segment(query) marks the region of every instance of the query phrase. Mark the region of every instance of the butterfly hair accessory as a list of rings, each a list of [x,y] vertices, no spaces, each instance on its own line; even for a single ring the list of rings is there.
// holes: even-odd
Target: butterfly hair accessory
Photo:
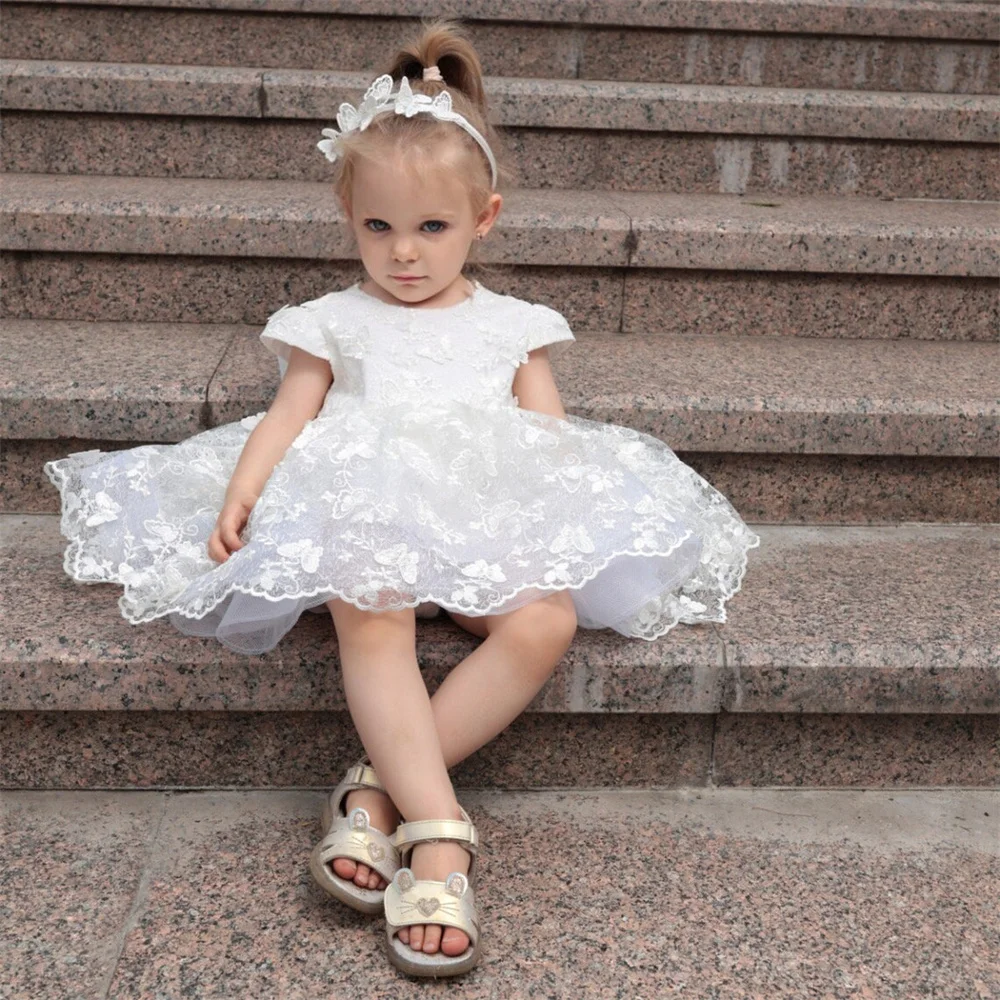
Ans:
[[[410,118],[419,113],[427,113],[440,120],[452,122],[466,131],[483,150],[491,166],[492,187],[496,189],[497,169],[494,156],[487,142],[480,132],[472,126],[464,116],[453,110],[451,95],[447,90],[443,90],[432,98],[424,94],[414,94],[407,77],[400,79],[398,91],[393,92],[394,81],[389,74],[383,74],[371,84],[357,108],[346,102],[341,104],[336,118],[340,131],[327,127],[320,133],[326,137],[318,142],[317,146],[332,163],[341,153],[342,136],[367,129],[378,114],[390,110]]]

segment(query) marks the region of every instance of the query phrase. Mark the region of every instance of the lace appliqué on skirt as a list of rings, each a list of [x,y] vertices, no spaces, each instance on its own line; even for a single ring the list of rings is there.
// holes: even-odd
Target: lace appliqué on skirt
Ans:
[[[121,611],[134,624],[168,615],[181,630],[215,637],[244,653],[271,649],[302,612],[337,596],[370,611],[433,604],[470,615],[507,612],[555,590],[571,589],[581,628],[612,628],[628,636],[653,640],[680,623],[725,622],[725,603],[740,589],[749,550],[760,544],[727,500],[656,438],[625,427],[569,416],[565,421],[524,409],[483,410],[450,401],[446,406],[365,408],[346,398],[306,426],[268,480],[244,533],[246,545],[221,565],[211,560],[205,549],[234,466],[257,416],[204,432],[176,445],[146,446],[113,453],[83,452],[47,464],[44,469],[63,496],[62,531],[69,540],[64,567],[76,580],[122,584]]]

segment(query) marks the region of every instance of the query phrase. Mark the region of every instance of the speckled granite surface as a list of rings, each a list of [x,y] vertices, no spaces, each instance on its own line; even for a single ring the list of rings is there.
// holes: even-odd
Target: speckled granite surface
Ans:
[[[1000,231],[994,206],[967,202],[917,202],[835,198],[831,197],[760,199],[702,195],[687,196],[636,192],[611,192],[607,195],[631,220],[636,246],[629,259],[630,266],[857,273],[994,276],[1000,267]]]
[[[759,523],[784,524],[897,524],[904,522],[1000,523],[1000,491],[997,487],[998,462],[995,457],[959,459],[954,457],[693,453],[680,451],[679,456],[728,497],[744,518]]]
[[[997,49],[983,41],[962,42],[888,37],[884,31],[875,38],[755,33],[750,24],[762,5],[744,6],[723,30],[702,31],[588,26],[580,32],[573,17],[566,23],[466,21],[488,76],[663,81],[708,84],[864,89],[876,91],[996,92],[998,69]],[[263,4],[236,11],[96,8],[64,3],[42,10],[31,4],[10,4],[6,16],[6,56],[18,58],[214,66],[241,66],[382,71],[390,51],[407,40],[420,23],[415,18],[354,17],[296,11],[295,16],[276,18]],[[813,33],[819,8],[813,3],[812,22],[799,25]],[[981,5],[968,5],[969,13],[979,13]]]
[[[686,83],[805,88],[860,89],[879,91],[996,93],[1000,55],[986,40],[958,43],[927,39],[840,37],[819,32],[814,19],[807,35],[749,33],[651,30],[639,28],[591,29],[581,34],[579,76],[590,79],[668,80]],[[738,12],[750,20],[760,5],[739,4]],[[879,8],[854,4],[853,13],[871,12]],[[820,8],[814,4],[811,11],[815,19]]]
[[[998,341],[1000,337],[1000,303],[994,278],[937,277],[931,282],[923,276],[879,276],[842,274],[708,271],[636,268],[625,272],[622,332],[638,334],[785,335],[869,339],[913,339],[947,341]]]
[[[701,85],[603,80],[561,80],[503,76],[484,80],[491,120],[496,124],[549,128],[600,129],[792,136],[811,136],[922,141],[990,143],[998,138],[997,97],[977,94],[940,94]],[[22,110],[116,114],[206,115],[224,117],[333,120],[344,101],[356,104],[371,81],[370,73],[329,70],[153,65],[126,63],[13,59],[5,61],[2,83],[5,107]]]
[[[260,117],[261,72],[252,68],[204,66],[176,66],[87,62],[55,62],[45,59],[5,60],[2,80],[4,104],[12,108],[44,110],[51,112],[72,111],[81,112],[206,115],[224,117]]]
[[[942,198],[977,200],[1000,198],[994,148],[986,144],[752,137],[666,132],[595,131],[514,127],[506,130],[505,139],[517,169],[515,186],[530,188],[639,190],[681,193],[770,193],[784,196],[816,193],[868,197]],[[104,116],[6,111],[0,166],[5,172],[253,179],[326,180],[329,166],[321,156],[305,155],[319,135],[320,123],[132,115]],[[70,145],[75,151],[71,161],[64,154]],[[304,155],[289,157],[289,149],[301,150]]]
[[[137,179],[9,174],[5,179],[5,248],[107,253],[204,254],[245,257],[257,255],[264,247],[268,256],[318,258],[351,257],[350,240],[330,194],[322,185],[287,182],[219,182],[192,178],[168,179]]]
[[[164,801],[152,795],[119,796],[44,802],[31,796],[17,800],[6,792],[0,800],[0,835],[4,856],[2,883],[4,903],[0,910],[0,976],[5,994],[13,1000],[58,1000],[104,998],[120,949],[120,941],[135,902],[145,892],[142,881],[156,833],[164,813]]]
[[[205,428],[205,400],[209,382],[226,348],[237,332],[236,328],[193,324],[177,325],[142,323],[123,325],[48,321],[41,330],[36,321],[5,320],[0,388],[3,405],[0,433],[9,438],[73,437],[123,441],[148,440],[177,440]]]
[[[1000,356],[992,345],[969,344],[951,345],[932,342],[831,341],[784,338],[780,340],[677,337],[668,342],[650,338],[603,338],[599,349],[552,361],[568,411],[591,419],[628,424],[665,439],[676,450],[923,454],[996,456],[1000,451],[1000,408],[994,392],[1000,378]],[[236,340],[219,373],[225,377],[230,355],[236,365],[253,365],[266,384],[273,373],[262,365],[259,350],[248,351]],[[214,379],[208,395],[212,422],[227,418],[229,401],[221,386],[216,396]],[[272,397],[269,387],[242,412]]]
[[[556,80],[502,76],[484,81],[493,123],[546,128],[607,129],[778,135],[800,135],[951,142],[991,142],[998,136],[996,97],[976,94],[896,94],[873,91],[780,89],[756,87],[712,87],[696,84],[643,83],[608,80]],[[191,94],[192,115],[211,107],[211,95],[218,90],[228,93],[226,73],[241,72],[224,68],[153,67],[136,81],[134,69],[119,73],[116,63],[40,63],[33,60],[10,60],[7,100],[11,107],[56,111],[175,113],[171,86],[178,76]],[[253,117],[334,119],[342,101],[356,102],[371,81],[369,73],[298,69],[268,69],[258,74],[262,104]],[[149,80],[162,73],[165,96],[150,93]],[[118,79],[112,95],[94,83]],[[215,113],[228,117],[224,102]]]
[[[859,787],[956,786],[1000,787],[1000,718],[997,714],[956,716],[896,715],[743,714],[725,713],[717,718],[713,747],[713,781],[721,786],[794,786]]]
[[[352,284],[362,276],[361,261],[212,257],[135,254],[131,255],[11,252],[0,256],[0,280],[6,285],[3,307],[10,317],[124,321],[243,323],[262,326],[272,311],[286,303],[299,303]],[[562,311],[576,332],[614,329],[620,321],[624,291],[621,271],[613,268],[522,266],[491,264],[467,269],[491,289],[551,305]]]
[[[1000,230],[991,207],[974,203],[890,202],[857,198],[782,198],[775,204],[732,196],[522,189],[511,192],[496,227],[480,247],[484,262],[543,265],[667,267],[820,272],[994,276],[1000,263]],[[7,223],[6,248],[12,250],[318,258],[353,258],[355,254],[331,194],[323,184],[289,181],[226,181],[189,178],[117,178],[9,174],[5,179],[3,220]]]
[[[736,712],[879,712],[891,703],[895,712],[924,712],[926,705],[948,703],[959,713],[974,704],[995,717],[1000,711],[1000,648],[997,617],[991,611],[1000,588],[1000,527],[971,528],[903,526],[881,532],[877,547],[870,543],[872,529],[787,527],[765,536],[752,583],[741,592],[741,615],[721,628],[727,673],[722,704]],[[952,681],[962,675],[964,694],[956,699]]]
[[[760,0],[748,6],[744,0],[673,0],[668,4],[656,0],[454,0],[411,0],[406,11],[412,17],[446,16],[475,20],[510,22],[563,22],[588,24],[791,33],[799,32],[904,37],[997,39],[1000,35],[990,0],[920,0],[884,0],[876,5],[849,0]],[[396,17],[400,10],[393,0],[68,0],[83,5],[241,10]]]
[[[997,715],[723,714],[719,715],[556,713],[525,713],[491,743],[451,770],[456,787],[513,789],[740,786],[904,788],[911,787],[1000,787],[1000,722]],[[0,789],[289,788],[329,788],[339,780],[340,762],[358,760],[362,751],[347,712],[68,712],[0,712]]]
[[[208,418],[213,425],[239,420],[244,416],[266,410],[275,396],[280,380],[276,360],[267,351],[261,359],[261,346],[258,331],[236,337],[229,345],[207,389],[207,406]]]
[[[750,337],[740,338],[602,336],[598,348],[586,349],[596,336],[579,338],[577,349],[551,362],[567,412],[592,420],[629,426],[661,438],[676,451],[967,456],[990,457],[1000,455],[1000,405],[994,388],[1000,381],[1000,355],[992,344]],[[25,439],[73,436],[126,441],[141,437],[171,441],[267,408],[277,386],[277,364],[259,345],[259,329],[157,325],[98,324],[84,337],[85,325],[51,321],[9,320],[7,376],[0,384],[0,394],[8,401],[0,428],[9,437]],[[49,363],[37,361],[35,347],[40,338],[61,346]],[[177,369],[176,344],[190,342],[185,368]],[[136,330],[145,338],[140,352],[125,338]]]
[[[459,991],[469,998],[582,996],[602,1000],[660,996],[801,998],[805,993],[834,1000],[989,997],[998,989],[998,795],[985,792],[865,793],[725,790],[714,792],[563,794],[466,793],[463,797],[482,839],[477,890],[485,951],[477,968],[457,984],[409,980],[391,968],[383,955],[384,923],[343,907],[312,884],[307,865],[323,797],[317,793],[8,793],[1,807],[8,836],[4,913],[17,946],[0,959],[8,986],[33,1000],[63,1000],[84,974],[88,998],[133,1000],[191,996],[298,1000],[319,995],[403,1000]]]
[[[1000,452],[1000,403],[995,390],[1000,381],[1000,352],[991,344],[753,337],[743,338],[708,337],[636,338],[620,336],[601,343],[600,352],[567,352],[552,363],[567,410],[592,420],[633,423],[632,413],[643,415],[641,429],[668,442],[674,450],[863,454],[917,454],[997,456]]]
[[[555,674],[533,703],[532,712],[672,713],[765,712],[987,714],[1000,712],[1000,644],[995,623],[984,612],[997,589],[997,528],[912,525],[895,528],[810,528],[756,526],[762,546],[754,551],[743,587],[727,606],[728,622],[721,626],[679,626],[657,642],[630,641],[609,630],[581,630]],[[337,711],[345,709],[329,616],[306,614],[272,655],[241,658],[213,641],[180,636],[163,620],[131,627],[118,613],[116,585],[75,585],[63,572],[57,518],[7,515],[2,524],[10,543],[3,554],[7,643],[0,653],[0,710]],[[417,624],[417,655],[430,689],[478,642],[444,616]]]
[[[362,750],[348,712],[197,713],[120,712],[0,712],[0,739],[5,749],[0,765],[0,788],[333,787],[347,763],[360,758]],[[708,782],[715,719],[712,715],[563,713],[525,713],[485,747],[451,770],[456,787],[496,788],[702,786]],[[957,776],[960,753],[953,753],[952,774]]]
[[[1000,303],[990,278],[855,275],[709,271],[693,269],[632,269],[491,265],[478,276],[491,290],[549,304],[563,312],[574,331],[618,331],[634,334],[783,335],[822,337],[995,341],[1000,337]],[[278,304],[301,302],[353,283],[360,275],[360,262],[250,258],[11,252],[0,257],[0,275],[5,286],[4,308],[8,317],[92,321],[187,322],[263,324]]]
[[[121,441],[96,440],[79,438],[55,438],[51,439],[6,439],[0,442],[0,512],[39,513],[56,513],[59,509],[59,495],[43,472],[43,464],[71,453],[96,448],[103,451],[124,447]],[[132,446],[151,443],[143,440],[136,440]]]
[[[596,132],[592,131],[508,129],[508,141],[517,161],[522,186],[702,194],[770,194],[784,196],[805,196],[817,193],[851,197],[997,200],[996,154],[992,146],[935,143],[713,135],[676,132]],[[274,176],[279,149],[289,141],[284,134],[261,151],[263,176]],[[31,170],[46,169],[58,158],[42,152],[26,161]],[[149,163],[149,174],[165,173],[155,153],[137,152],[139,162]],[[137,136],[124,140],[134,147],[140,145]],[[302,170],[316,170],[307,160],[301,163]],[[128,123],[117,129],[109,122],[108,131],[122,132]],[[33,137],[25,140],[31,147],[40,145]],[[80,142],[81,149],[91,146],[89,138]],[[150,128],[139,122],[131,131]],[[144,150],[156,139],[145,139]]]

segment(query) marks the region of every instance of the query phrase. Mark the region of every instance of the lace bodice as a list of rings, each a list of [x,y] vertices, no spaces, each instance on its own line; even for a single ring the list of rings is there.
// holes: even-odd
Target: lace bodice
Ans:
[[[528,360],[528,351],[547,345],[565,346],[575,339],[563,315],[549,307],[493,292],[476,283],[472,296],[455,306],[434,309],[388,304],[353,286],[295,306],[285,306],[272,315],[260,336],[264,344],[286,362],[292,345],[329,361],[335,377],[323,410],[343,402],[346,393],[367,407],[385,408],[400,404],[434,407],[457,402],[481,408],[518,406],[511,387],[518,366]]]

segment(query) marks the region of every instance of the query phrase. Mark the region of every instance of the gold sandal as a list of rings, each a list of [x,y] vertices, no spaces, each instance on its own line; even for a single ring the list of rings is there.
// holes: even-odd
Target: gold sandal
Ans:
[[[400,866],[399,851],[388,836],[370,825],[370,814],[361,807],[353,808],[348,816],[344,811],[344,801],[349,791],[366,788],[385,790],[366,757],[347,772],[324,806],[322,821],[325,836],[314,848],[310,857],[310,870],[317,883],[326,891],[349,906],[362,912],[373,914],[382,911],[384,890],[361,887],[352,881],[341,877],[331,868],[334,858],[343,857],[367,865],[389,883]]]
[[[388,956],[393,965],[409,975],[441,977],[465,973],[477,964],[480,954],[480,932],[474,892],[478,834],[467,813],[462,809],[463,820],[431,820],[400,823],[393,839],[403,865],[417,843],[446,840],[458,842],[471,856],[469,873],[451,872],[444,881],[417,880],[409,867],[400,867],[384,894]],[[440,952],[427,954],[414,950],[396,936],[399,929],[428,923],[456,927],[469,936],[470,946],[459,956],[448,956]]]

